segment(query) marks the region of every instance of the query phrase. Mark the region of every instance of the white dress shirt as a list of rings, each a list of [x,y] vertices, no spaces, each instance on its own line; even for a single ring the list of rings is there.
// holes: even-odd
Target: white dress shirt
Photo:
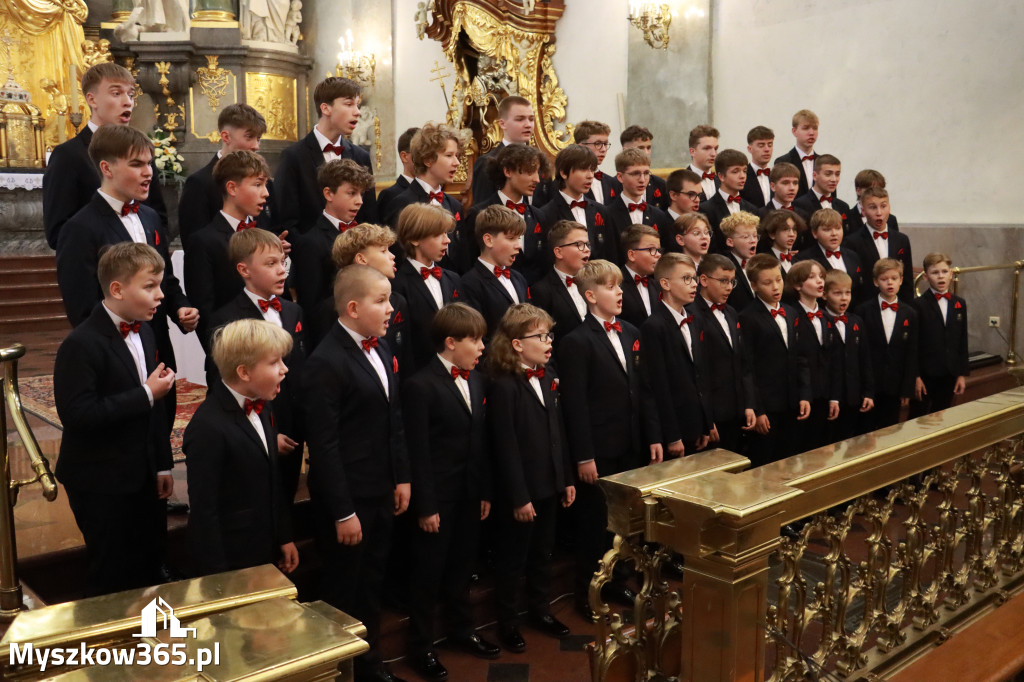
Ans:
[[[537,396],[542,405],[546,405],[544,398],[542,386],[538,377],[535,376],[528,379],[529,384]],[[531,367],[521,362],[522,367],[525,369],[533,370],[538,368]]]
[[[947,321],[949,301],[944,297],[936,300],[939,308],[944,326]],[[940,293],[933,288],[929,287],[929,291],[932,296]]]
[[[838,319],[834,319],[834,323],[837,330],[841,338],[844,343],[846,342],[846,323]],[[830,308],[828,308],[828,313],[834,318],[838,318],[840,314],[836,312]]]
[[[619,334],[615,329],[604,328],[606,323],[614,323],[616,319],[606,320],[600,317],[595,314],[594,317],[605,330],[606,335],[616,354],[623,369],[627,369],[626,360],[624,353],[622,349]]]
[[[823,318],[819,318],[816,314],[813,318],[809,318],[812,326],[815,330],[819,345],[823,344]],[[819,305],[815,304],[814,308],[810,308],[801,301],[799,303],[805,314],[819,312]]]
[[[443,193],[443,187],[440,186],[435,188],[430,186],[427,182],[418,177],[414,179],[423,189],[428,195],[432,194]],[[437,206],[441,206],[442,202],[435,197],[429,199],[428,203]]]
[[[319,147],[322,151],[326,145],[331,144],[337,146],[343,146],[343,135],[339,135],[337,140],[333,141],[329,139],[320,131],[318,127],[314,126],[313,131]],[[340,158],[338,154],[333,151],[329,152],[323,152],[324,162],[329,162],[335,159]]]
[[[581,207],[572,207],[571,212],[575,221],[583,225],[587,225],[585,208]],[[559,193],[567,206],[571,206],[573,202],[585,199],[582,197],[578,200],[572,198],[563,191],[560,190]]]
[[[785,261],[780,258],[783,252],[772,245],[771,250],[773,254],[780,263],[783,270],[783,274],[788,274],[789,269],[793,266],[791,255],[789,261]]]
[[[835,269],[846,272],[846,266],[841,256],[829,256],[827,253],[827,249],[819,243],[818,245],[830,266]],[[841,251],[842,247],[840,247],[840,255]]]
[[[670,311],[675,322],[680,329],[685,341],[685,344],[689,353],[691,360],[693,360],[692,339],[689,328],[689,324],[681,324],[684,317],[680,312],[674,309],[666,302],[662,301],[665,306]]]
[[[600,204],[605,204],[603,192],[603,183],[596,175],[591,186],[591,192],[593,193],[595,201]],[[603,174],[603,171],[597,171]]]
[[[125,202],[121,201],[109,195],[98,189],[97,192],[111,207],[117,215],[119,219],[124,226],[133,242],[143,244],[147,243],[145,231],[137,212],[130,212],[122,217],[121,213]]]
[[[814,159],[804,159],[804,157],[809,156],[813,157],[816,155],[812,150],[805,153],[797,146],[796,150],[801,158],[801,164],[809,185],[813,183]]]
[[[670,207],[666,210],[673,223],[679,218],[682,214],[677,213]]]
[[[368,338],[344,325],[340,319],[339,323],[351,337],[363,353],[376,372],[386,395],[390,399],[389,384],[386,369],[377,349],[365,350],[362,345],[362,341]]]
[[[883,226],[882,230],[876,230],[872,227],[865,225],[870,237],[879,255],[879,259],[885,258],[889,258],[889,247],[887,226]],[[875,238],[876,231],[887,235],[885,238],[880,237]]]
[[[643,211],[638,209],[629,211],[629,203],[638,204],[644,201],[644,197],[637,201],[630,198],[623,192],[621,195],[621,200],[626,207],[630,217],[631,223],[634,225],[641,224],[643,220]]]
[[[824,197],[831,196],[819,193],[816,189],[812,187],[811,190],[815,196],[818,200],[821,208],[825,209],[829,209],[833,208],[832,202],[824,200]]]
[[[702,295],[705,303],[712,312],[713,317],[715,318],[722,329],[731,347],[733,344],[728,321],[725,316],[724,311],[712,308],[714,304],[708,299]]]
[[[269,452],[266,434],[263,428],[260,416],[254,409],[247,415],[247,419],[254,429],[259,437],[264,447],[265,453],[269,455]],[[244,405],[247,397],[239,393],[226,383],[222,381],[231,394],[237,402],[240,408],[244,411]],[[270,401],[266,402],[264,409],[270,409]]]
[[[780,203],[773,197],[771,201],[771,205],[774,210],[786,210],[786,207]]]
[[[739,203],[731,202],[729,200],[730,195],[723,189],[719,189],[718,192],[721,196],[725,202],[728,210],[730,214],[734,214],[740,211],[740,207]]]
[[[495,275],[495,276],[498,281],[504,288],[510,296],[514,303],[520,303],[518,295],[513,285],[510,277],[499,276]],[[479,262],[483,264],[493,276],[496,265],[485,260],[482,256],[478,258]]]
[[[755,173],[755,177],[760,187],[764,201],[767,205],[772,196],[770,185],[770,179],[769,174],[764,173],[757,175],[758,170],[769,170],[771,169],[759,167],[756,163],[751,162],[751,167]]]
[[[458,376],[453,380],[471,413],[472,413],[472,405],[468,380]],[[455,367],[454,363],[450,362],[439,354],[437,356],[443,365],[447,373],[450,375],[453,367]]]
[[[566,288],[575,305],[581,321],[584,319],[587,313],[587,305],[575,282]],[[566,282],[566,278],[570,276],[554,267],[554,269],[564,286]]]
[[[264,320],[272,323],[283,329],[283,322],[280,313],[272,307],[268,307],[266,312],[260,312]],[[243,289],[246,296],[251,300],[253,304],[259,308],[259,301],[264,300],[269,301],[279,297],[273,296],[269,299],[264,299],[247,288]]]
[[[443,308],[443,294],[440,280],[431,275],[423,281],[431,294],[438,309]],[[435,264],[426,265],[412,258],[408,258],[409,263],[413,266],[414,271],[418,274],[421,274],[423,268],[432,269]]]
[[[151,390],[146,384],[148,376],[145,359],[145,353],[140,334],[136,332],[129,332],[124,341],[133,360],[136,367],[140,382],[146,393],[151,407],[154,405],[154,397]],[[132,322],[122,318],[110,310],[104,302],[103,307],[120,334],[120,323],[130,324]]]
[[[897,313],[890,307],[880,311],[885,335],[887,342],[890,341],[894,329]],[[879,294],[878,299],[879,306],[885,299]],[[893,303],[898,303],[898,299],[891,302],[890,305]]]
[[[786,347],[788,348],[788,329],[786,319],[783,315],[776,315],[773,319],[780,330]],[[769,304],[762,299],[758,298],[765,307],[770,311],[781,309],[781,304],[777,303],[774,307]]]
[[[649,287],[653,275],[648,278],[649,286],[644,286],[641,284],[637,284],[636,286],[644,305],[646,311],[649,317],[652,311],[651,308],[651,300]],[[627,277],[631,280],[636,281],[635,278],[639,276],[637,273],[627,266],[626,265]]]
[[[702,190],[706,199],[710,199],[715,193],[717,188],[716,187],[715,178],[704,178],[704,171],[695,167],[692,163],[689,168],[699,176],[702,178],[701,183]]]
[[[234,232],[238,232],[238,227],[243,221],[239,220],[222,210],[220,212]],[[248,221],[252,219],[252,216],[247,216],[245,220]]]

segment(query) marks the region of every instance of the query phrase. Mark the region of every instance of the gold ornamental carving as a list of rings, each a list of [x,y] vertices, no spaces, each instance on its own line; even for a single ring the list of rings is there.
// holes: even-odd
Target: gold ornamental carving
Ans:
[[[262,114],[267,121],[267,131],[262,138],[266,140],[298,141],[298,133],[296,86],[295,79],[276,74],[255,72],[246,74],[246,102]]]
[[[224,97],[232,75],[230,71],[219,67],[219,56],[213,55],[206,55],[207,66],[199,67],[196,71],[201,93],[205,96],[212,111],[217,112],[220,107],[220,100]]]
[[[158,83],[161,87],[161,93],[165,98],[167,112],[163,114],[164,122],[161,127],[170,134],[184,123],[185,115],[185,106],[177,104],[169,88],[170,84],[169,75],[173,64],[165,62],[155,62],[154,66],[160,76]],[[155,120],[159,123],[161,115],[159,102],[154,107]]]

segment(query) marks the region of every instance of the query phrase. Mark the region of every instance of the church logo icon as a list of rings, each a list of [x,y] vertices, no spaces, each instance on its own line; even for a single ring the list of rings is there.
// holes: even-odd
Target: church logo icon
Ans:
[[[196,628],[188,628],[182,627],[171,606],[162,597],[156,597],[141,610],[141,632],[133,635],[135,637],[156,637],[158,621],[162,622],[161,629],[167,629],[170,637],[179,637],[196,636]]]

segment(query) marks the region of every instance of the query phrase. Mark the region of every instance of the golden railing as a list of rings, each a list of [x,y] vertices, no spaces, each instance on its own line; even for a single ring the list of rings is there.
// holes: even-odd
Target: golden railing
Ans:
[[[702,682],[733,680],[798,680],[824,672],[851,680],[897,671],[960,628],[1024,588],[1024,389],[1018,388],[753,469],[744,457],[720,449],[600,479],[609,507],[609,527],[617,536],[591,586],[591,604],[598,616],[598,636],[590,649],[592,680],[603,682],[677,678]],[[642,588],[633,608],[617,612],[600,600],[600,590],[617,562],[631,562],[642,575]],[[682,582],[668,581],[660,571],[669,549],[684,555],[685,568]],[[791,539],[781,537],[780,528],[800,521],[804,527]]]

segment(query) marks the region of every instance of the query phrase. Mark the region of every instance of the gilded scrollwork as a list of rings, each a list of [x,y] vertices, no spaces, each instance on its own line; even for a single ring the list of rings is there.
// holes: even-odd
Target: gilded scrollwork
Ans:
[[[230,79],[231,71],[219,67],[219,55],[206,55],[207,66],[199,67],[196,71],[201,93],[205,96],[212,111],[217,112],[220,108],[220,100],[225,96]]]

